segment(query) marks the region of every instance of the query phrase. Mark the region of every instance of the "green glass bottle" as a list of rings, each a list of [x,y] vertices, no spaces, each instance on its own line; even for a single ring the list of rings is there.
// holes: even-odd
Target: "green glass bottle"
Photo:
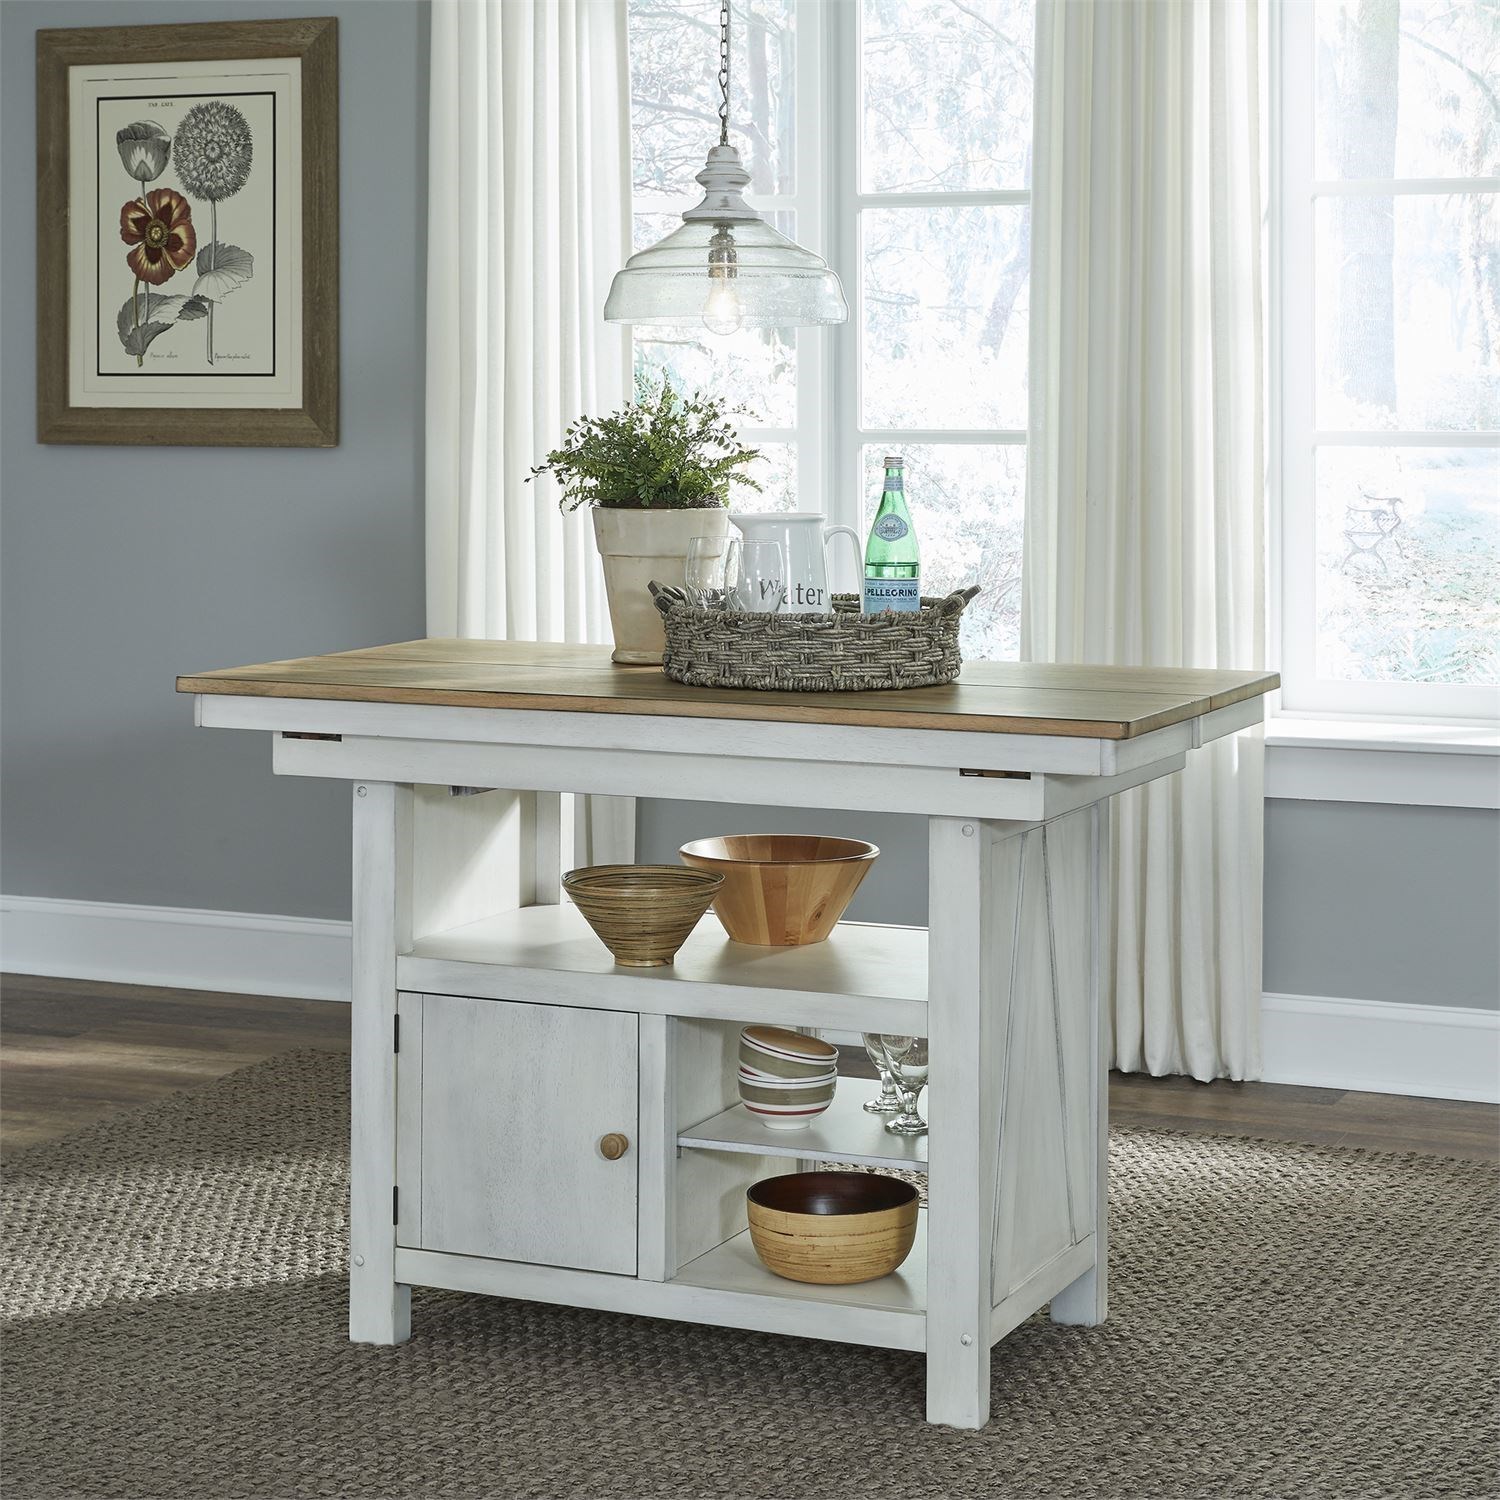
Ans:
[[[898,456],[885,456],[883,492],[869,535],[866,549],[862,601],[863,612],[869,614],[887,611],[917,611],[920,607],[920,552],[904,493],[904,460]]]

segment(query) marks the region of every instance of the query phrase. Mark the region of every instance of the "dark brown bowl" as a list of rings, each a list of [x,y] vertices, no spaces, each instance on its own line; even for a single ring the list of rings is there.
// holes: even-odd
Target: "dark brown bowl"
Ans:
[[[747,1191],[747,1213],[752,1243],[763,1264],[775,1274],[796,1281],[820,1284],[851,1284],[875,1279],[898,1269],[912,1249],[918,1221],[919,1193],[914,1185],[892,1177],[857,1172],[812,1172],[781,1175],[756,1182]]]

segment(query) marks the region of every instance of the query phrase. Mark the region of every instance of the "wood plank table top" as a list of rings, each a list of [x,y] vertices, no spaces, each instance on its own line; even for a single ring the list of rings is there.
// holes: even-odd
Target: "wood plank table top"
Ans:
[[[695,688],[669,681],[656,667],[623,667],[611,663],[608,647],[435,638],[178,677],[177,688],[182,693],[446,706],[851,725],[855,726],[1128,739],[1268,693],[1279,685],[1278,675],[1264,672],[977,661],[965,664],[958,682],[939,687],[887,691],[811,693]]]

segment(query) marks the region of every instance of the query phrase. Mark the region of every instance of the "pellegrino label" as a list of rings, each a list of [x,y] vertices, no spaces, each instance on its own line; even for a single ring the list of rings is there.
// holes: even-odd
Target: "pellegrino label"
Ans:
[[[920,579],[915,577],[910,579],[868,579],[864,581],[862,607],[864,613],[879,613],[883,611],[914,612],[920,608]]]
[[[885,611],[910,612],[920,610],[920,553],[904,493],[904,464],[899,456],[890,456],[885,459],[882,493],[866,545],[862,605],[863,612],[871,615]]]

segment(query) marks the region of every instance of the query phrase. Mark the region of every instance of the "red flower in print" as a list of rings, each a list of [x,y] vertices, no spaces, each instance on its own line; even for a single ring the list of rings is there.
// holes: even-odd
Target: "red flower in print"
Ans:
[[[196,248],[196,237],[187,200],[177,192],[164,188],[150,191],[143,202],[139,199],[126,202],[121,209],[120,232],[122,241],[136,247],[127,254],[127,262],[137,279],[159,286],[192,261]]]

